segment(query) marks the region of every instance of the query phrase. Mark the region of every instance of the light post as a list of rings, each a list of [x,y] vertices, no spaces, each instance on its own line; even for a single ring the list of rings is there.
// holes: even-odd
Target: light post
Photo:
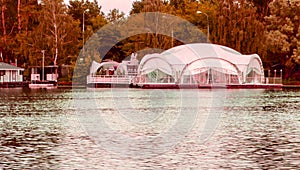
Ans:
[[[209,18],[207,14],[201,11],[197,11],[197,14],[204,14],[207,18],[207,41],[208,43],[210,39],[209,38],[210,36],[209,29],[210,31],[209,26]]]
[[[42,60],[42,81],[44,81],[44,58],[45,50],[43,50],[41,51],[43,55]]]
[[[172,30],[171,31],[171,39],[172,37],[171,44],[171,48],[174,47],[174,41],[173,43],[174,35],[174,31],[173,26],[172,26],[174,21],[173,21],[168,25],[170,25]],[[168,19],[168,16],[164,16],[162,17]]]
[[[83,36],[82,34],[83,38],[83,53],[84,51],[85,37],[84,33],[85,31],[85,12],[89,12],[89,9],[87,9],[83,11],[83,17],[82,28]]]
[[[276,84],[276,79],[277,75],[276,74],[277,70],[275,68],[274,73],[274,84]]]
[[[175,47],[174,46],[173,38],[174,36],[173,26],[172,29],[171,34],[172,38],[171,43],[171,48]]]
[[[283,74],[283,70],[281,68],[280,72],[280,76],[281,80],[280,79],[282,85]]]
[[[271,70],[268,70],[267,84],[269,84],[271,80]]]

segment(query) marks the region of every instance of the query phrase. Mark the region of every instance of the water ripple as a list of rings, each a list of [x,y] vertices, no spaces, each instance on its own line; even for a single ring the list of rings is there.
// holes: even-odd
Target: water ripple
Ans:
[[[77,114],[90,114],[94,112],[103,118],[110,127],[122,134],[134,139],[146,137],[158,137],[175,122],[180,110],[188,110],[192,108],[181,106],[180,98],[181,94],[178,90],[169,90],[163,91],[164,95],[154,96],[160,93],[135,89],[128,90],[119,96],[114,96],[113,92],[107,89],[93,90],[39,90],[17,89],[0,89],[0,139],[0,169],[147,169],[300,169],[300,116],[299,112],[300,106],[300,91],[233,90],[227,90],[224,106],[204,101],[211,101],[211,92],[206,90],[200,91],[199,99],[200,103],[196,122],[182,140],[165,152],[155,156],[155,149],[147,151],[148,158],[141,158],[129,154],[125,157],[105,149],[86,133],[79,120]],[[200,141],[199,136],[204,129],[205,122],[208,116],[212,119],[219,119],[219,123],[214,132],[206,141]],[[115,148],[124,151],[128,149],[137,152],[149,146],[131,144],[129,148]],[[80,109],[74,106],[72,102],[75,97],[83,103]],[[115,100],[126,100],[132,104],[119,105],[117,109]],[[210,108],[221,112],[220,116],[211,116]],[[106,142],[116,143],[121,142],[113,138],[106,138]],[[175,138],[181,131],[174,131]],[[185,100],[192,100],[186,96]],[[121,111],[124,116],[119,116]]]

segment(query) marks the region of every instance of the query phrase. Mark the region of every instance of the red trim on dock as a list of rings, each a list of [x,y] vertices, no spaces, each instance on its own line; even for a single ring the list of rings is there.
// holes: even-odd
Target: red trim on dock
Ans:
[[[280,84],[250,84],[232,85],[222,85],[218,84],[206,85],[185,85],[167,84],[144,84],[140,86],[145,89],[214,89],[212,88],[217,89],[273,89],[282,88],[282,85]]]

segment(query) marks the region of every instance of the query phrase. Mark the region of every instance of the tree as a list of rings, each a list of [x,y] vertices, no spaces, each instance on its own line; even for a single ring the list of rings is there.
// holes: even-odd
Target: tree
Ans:
[[[6,62],[10,62],[10,61],[15,58],[12,56],[11,45],[11,44],[14,40],[14,36],[16,33],[16,24],[17,14],[17,10],[16,5],[17,7],[17,1],[3,0],[0,1],[1,11],[1,31],[0,35],[2,40],[1,39],[0,46],[0,51],[3,57],[2,61],[3,60]]]
[[[257,8],[257,12],[259,15],[259,17],[262,21],[264,18],[264,17],[268,15],[269,11],[269,6],[270,2],[274,1],[272,0],[248,0]]]
[[[124,48],[128,51],[127,54],[129,54],[138,50],[141,50],[145,48],[150,48],[167,49],[171,47],[171,42],[172,38],[164,35],[159,35],[158,32],[159,29],[167,29],[166,26],[168,21],[167,18],[162,18],[162,16],[161,15],[157,13],[157,16],[151,15],[147,19],[144,24],[145,29],[149,29],[149,33],[132,37],[127,39],[127,42],[124,42]],[[133,4],[132,10],[131,10],[130,14],[133,15],[137,13],[150,12],[152,12],[171,13],[172,10],[170,6],[169,7],[169,2],[165,0],[144,0],[140,1],[135,1]],[[170,44],[168,47],[166,45]]]
[[[251,53],[259,53],[263,58],[265,54],[264,51],[264,24],[259,20],[257,15],[256,10],[250,3],[245,0],[235,1],[226,0],[224,1],[219,1],[218,6],[217,13],[213,21],[213,24],[212,42],[217,43],[233,48],[242,53],[248,54]]]
[[[21,0],[18,0],[17,12],[18,14],[17,13],[18,23],[18,32],[20,35],[21,31],[21,16],[20,12],[21,4]]]
[[[125,18],[125,13],[123,12],[121,12],[117,9],[112,9],[114,10],[110,10],[107,16],[108,17],[106,17],[109,22],[113,22],[117,21],[121,19],[125,19],[124,16]]]
[[[140,0],[142,1],[137,1],[133,2],[133,5],[131,10],[130,13],[131,14],[139,13],[144,12],[163,12],[167,13],[169,12],[166,7],[168,5],[168,1],[166,0]]]
[[[42,0],[41,10],[37,13],[39,14],[38,21],[38,26],[28,33],[30,34],[22,39],[25,43],[23,44],[23,48],[27,48],[31,53],[29,59],[31,64],[34,64],[37,59],[36,57],[40,58],[41,50],[46,50],[46,63],[56,65],[61,64],[64,59],[64,57],[68,57],[70,55],[74,55],[78,53],[78,49],[77,51],[79,33],[80,33],[78,22],[74,21],[70,15],[69,17],[66,13],[67,8],[62,2],[62,0]],[[52,62],[47,62],[47,59],[51,59]]]
[[[2,27],[2,33],[4,45],[6,45],[7,38],[7,34],[6,21],[6,15],[5,17],[7,7],[6,3],[8,3],[4,0],[1,0],[1,19],[2,23],[1,21]]]
[[[82,26],[85,25],[88,35],[85,37],[88,37],[99,29],[107,23],[107,22],[102,11],[101,13],[101,6],[99,6],[98,2],[99,1],[95,0],[93,2],[80,0],[72,0],[69,2],[70,4],[68,7],[68,11],[67,13],[75,20],[81,21],[80,22],[80,26],[82,31],[83,30]],[[83,16],[84,15],[85,22],[83,25]]]
[[[285,79],[291,76],[297,71],[296,69],[300,64],[300,51],[299,47],[300,41],[300,0],[276,0],[271,2],[269,6],[270,10],[270,15],[265,18],[267,25],[267,31],[266,35],[267,39],[267,43],[268,57],[273,60],[274,64],[278,63],[286,66],[285,75]]]
[[[28,45],[33,43],[28,40],[30,40],[31,34],[37,27],[39,23],[38,20],[39,20],[41,7],[36,0],[21,0],[20,3],[21,3],[19,8],[18,6],[18,13],[17,17],[18,19],[17,23],[18,27],[18,31],[14,37],[14,41],[11,42],[11,47],[13,54],[13,56],[17,58],[18,60],[18,64],[23,65],[21,66],[25,67],[27,66],[25,65],[30,63],[30,56],[34,56],[34,50]]]

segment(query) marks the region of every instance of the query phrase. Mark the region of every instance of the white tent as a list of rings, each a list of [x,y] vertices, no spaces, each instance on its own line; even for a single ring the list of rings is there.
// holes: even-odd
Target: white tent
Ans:
[[[105,69],[112,68],[116,67],[116,68],[118,67],[120,63],[114,61],[110,61],[101,63],[99,63],[95,61],[93,61],[90,68],[90,74],[93,75],[91,74],[96,74],[97,70],[102,67]]]
[[[201,43],[195,44],[188,44],[175,47],[164,52],[160,54],[154,54],[146,55],[142,60],[140,64],[139,71],[139,75],[145,75],[149,74],[154,71],[163,73],[169,76],[172,76],[177,83],[183,80],[185,76],[193,76],[197,75],[202,76],[206,75],[207,79],[209,77],[207,74],[213,74],[212,72],[228,77],[227,79],[234,77],[238,78],[238,84],[249,82],[253,82],[260,83],[264,77],[264,73],[261,59],[257,54],[249,55],[243,55],[236,51],[230,48],[221,45]],[[215,76],[218,74],[214,74]]]

